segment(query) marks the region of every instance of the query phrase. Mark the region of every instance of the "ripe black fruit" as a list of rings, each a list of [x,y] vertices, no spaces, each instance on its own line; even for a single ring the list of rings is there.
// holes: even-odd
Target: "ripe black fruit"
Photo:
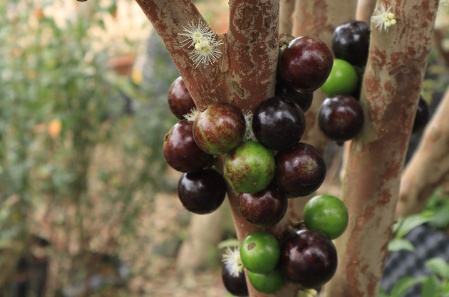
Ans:
[[[285,149],[293,145],[299,141],[304,133],[306,124],[304,113],[294,102],[286,97],[280,97],[276,96],[267,99],[260,103],[254,112],[252,123],[253,131],[258,141],[264,146],[269,149],[276,150],[280,150]]]
[[[232,275],[230,265],[224,264],[222,268],[222,277],[223,283],[228,292],[234,295],[235,296],[248,296],[249,294],[246,282],[245,274],[243,270],[237,277],[236,277]]]
[[[332,50],[336,58],[345,60],[354,66],[363,67],[366,65],[369,51],[370,37],[370,27],[367,23],[360,21],[348,21],[338,26],[334,31],[332,38]]]
[[[420,97],[417,109],[413,127],[412,133],[416,133],[423,129],[426,125],[428,122],[430,114],[428,105],[425,99],[424,99],[421,94]]]
[[[287,97],[293,101],[298,105],[299,105],[304,113],[309,109],[312,103],[313,99],[313,92],[300,92],[296,90],[292,87],[279,78],[276,83],[275,94],[276,96],[280,96]]]
[[[182,120],[184,115],[190,113],[191,109],[196,107],[196,106],[187,88],[186,87],[182,77],[178,77],[172,84],[168,92],[168,101],[169,107],[173,114],[178,118]]]
[[[184,207],[189,211],[198,214],[207,214],[216,210],[223,202],[226,194],[226,184],[224,178],[215,169],[204,169],[199,171],[183,174],[178,183],[178,196]]]

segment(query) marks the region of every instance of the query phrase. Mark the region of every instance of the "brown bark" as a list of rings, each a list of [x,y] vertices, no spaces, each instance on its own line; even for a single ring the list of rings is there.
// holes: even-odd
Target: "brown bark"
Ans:
[[[375,7],[376,5],[376,0],[358,0],[357,4],[356,19],[362,21],[363,21],[369,24],[372,15]]]
[[[449,90],[448,88],[436,112],[426,128],[418,148],[406,168],[401,180],[399,195],[399,199],[396,211],[397,215],[402,217],[420,212],[435,189],[445,181],[449,175],[449,154],[447,153],[449,146]]]
[[[325,0],[296,0],[294,24],[293,27],[293,36],[311,35],[320,38],[331,49],[331,41],[333,32],[335,27],[346,21],[354,19],[355,15],[356,0],[345,0],[341,1]],[[313,145],[323,156],[325,152],[328,144],[328,140],[321,131],[318,125],[317,115],[322,103],[327,96],[319,89],[314,92],[314,97],[312,105],[309,110],[305,113],[306,119],[306,130],[301,141]],[[297,199],[291,199],[289,202],[289,212],[292,221],[298,221],[302,220],[302,214],[305,203],[316,194],[314,193],[308,196]]]
[[[295,8],[295,0],[280,0],[280,25],[279,32],[282,33],[292,34],[293,22],[293,15]]]
[[[377,4],[385,3],[396,16],[397,24],[389,28],[389,32],[380,32],[372,26],[370,52],[362,89],[361,102],[365,116],[363,131],[352,142],[341,192],[341,197],[348,208],[350,218],[346,232],[335,241],[339,257],[339,264],[335,276],[324,288],[324,297],[345,297],[349,296],[368,297],[377,296],[380,281],[387,252],[387,247],[391,234],[391,229],[395,216],[395,210],[399,192],[399,182],[416,110],[423,77],[431,44],[436,11],[438,6],[438,0],[379,0]]]

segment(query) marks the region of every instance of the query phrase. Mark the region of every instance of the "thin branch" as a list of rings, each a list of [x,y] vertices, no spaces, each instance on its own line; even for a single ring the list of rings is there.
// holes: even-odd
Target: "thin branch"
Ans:
[[[335,276],[324,288],[323,297],[344,297],[348,296],[369,297],[377,296],[387,252],[388,242],[391,236],[391,227],[395,218],[395,211],[398,198],[400,177],[413,124],[422,82],[432,41],[433,31],[438,0],[411,0],[407,1],[387,0],[379,0],[377,6],[383,4],[395,15],[396,23],[386,31],[380,31],[372,26],[370,52],[362,89],[361,102],[366,117],[362,133],[352,141],[341,192],[341,197],[348,208],[349,222],[346,232],[339,238],[334,241],[338,251],[339,263]]]
[[[420,212],[424,208],[427,201],[435,189],[444,182],[449,175],[449,155],[447,152],[449,145],[449,88],[448,88],[436,112],[426,128],[418,148],[406,168],[401,180],[399,196],[399,200],[396,211],[398,216],[405,216]]]
[[[201,65],[196,69],[189,55],[193,51],[180,43],[186,38],[178,33],[184,33],[183,26],[187,27],[189,23],[193,21],[197,25],[200,21],[206,23],[202,16],[193,3],[189,0],[136,0],[152,24],[154,28],[163,41],[197,106],[200,110],[204,110],[208,103],[219,101],[217,98],[225,98],[227,94],[227,87],[221,74],[220,66],[220,62],[204,67]],[[223,46],[221,48],[223,53]]]

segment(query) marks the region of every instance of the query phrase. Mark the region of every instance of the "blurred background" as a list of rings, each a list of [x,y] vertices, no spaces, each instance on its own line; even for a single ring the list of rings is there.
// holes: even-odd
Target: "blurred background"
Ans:
[[[134,0],[101,0],[82,3],[59,0],[0,0],[0,297],[105,296],[229,296],[221,282],[221,257],[225,246],[235,245],[235,233],[227,202],[215,213],[195,218],[183,208],[177,197],[176,188],[180,173],[167,168],[162,152],[163,137],[178,120],[171,114],[167,102],[168,87],[179,75],[161,41]],[[433,111],[449,82],[444,56],[433,49],[423,92]],[[204,0],[194,2],[217,34],[227,32],[228,1]],[[429,203],[426,215],[438,209],[440,221],[431,228],[446,235],[449,221],[448,189],[439,189]],[[333,174],[322,190],[338,196],[340,159],[337,147],[331,146],[326,157]],[[448,48],[444,20],[441,43]],[[412,138],[411,153],[419,141],[419,135]]]

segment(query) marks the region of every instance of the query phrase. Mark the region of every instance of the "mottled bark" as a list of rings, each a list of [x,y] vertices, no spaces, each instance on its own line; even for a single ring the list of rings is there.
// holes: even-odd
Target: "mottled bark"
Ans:
[[[416,110],[427,59],[431,46],[435,16],[438,5],[438,0],[411,0],[407,1],[379,0],[377,4],[385,3],[396,16],[397,24],[389,28],[389,32],[380,32],[371,24],[372,31],[369,57],[362,88],[361,103],[364,110],[365,120],[363,130],[352,142],[340,196],[348,208],[350,219],[346,232],[335,241],[339,256],[339,265],[335,276],[324,288],[324,297],[345,297],[349,296],[368,297],[377,296],[380,281],[387,253],[387,247],[391,232],[399,191],[399,182]]]
[[[295,0],[280,0],[280,25],[279,32],[282,33],[292,34],[293,22],[293,17],[295,5]]]
[[[372,15],[375,7],[376,5],[376,0],[358,0],[357,3],[356,19],[362,21],[363,21],[369,24]]]
[[[418,213],[423,209],[428,199],[436,188],[446,180],[449,175],[449,155],[447,151],[449,147],[449,88],[445,94],[443,99],[432,119],[428,124],[425,130],[419,146],[406,168],[401,180],[399,195],[399,199],[396,212],[398,216],[405,216]]]
[[[295,13],[293,28],[293,36],[297,36],[310,35],[318,37],[323,41],[331,48],[331,41],[333,32],[335,28],[342,23],[355,18],[356,0],[345,0],[341,1],[325,0],[296,0]],[[328,140],[321,131],[318,125],[317,115],[323,101],[327,96],[319,89],[314,92],[314,97],[312,105],[309,110],[305,113],[306,119],[306,130],[301,141],[313,145],[323,156],[325,152],[328,144]],[[302,214],[305,203],[316,194],[314,193],[308,196],[298,199],[291,199],[289,202],[289,211],[292,221],[298,221],[302,220]]]

